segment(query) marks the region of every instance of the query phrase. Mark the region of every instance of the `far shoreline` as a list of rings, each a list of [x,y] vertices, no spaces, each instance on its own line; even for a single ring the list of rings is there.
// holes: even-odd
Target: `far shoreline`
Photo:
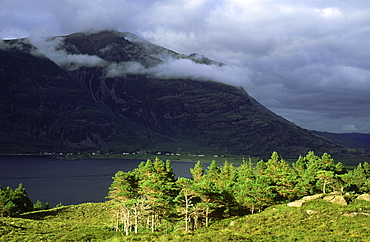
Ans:
[[[89,153],[89,155],[83,154],[60,153],[46,154],[16,153],[10,153],[8,154],[0,154],[3,157],[7,156],[42,157],[47,157],[55,159],[64,160],[77,160],[100,159],[106,159],[139,160],[145,161],[149,159],[153,160],[157,158],[164,161],[169,160],[175,162],[196,162],[200,161],[206,163],[211,163],[214,159],[217,163],[222,164],[226,161],[230,163],[237,164],[242,164],[243,160],[247,160],[251,159],[254,163],[261,159],[256,157],[251,158],[243,156],[233,155],[185,155],[163,154],[97,154]]]

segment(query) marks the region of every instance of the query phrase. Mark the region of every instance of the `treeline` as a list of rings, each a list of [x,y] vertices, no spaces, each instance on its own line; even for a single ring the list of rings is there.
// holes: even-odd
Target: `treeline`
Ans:
[[[41,201],[37,200],[35,205],[28,196],[24,187],[22,183],[20,183],[17,188],[13,190],[12,188],[8,187],[4,188],[0,185],[0,209],[1,217],[18,215],[22,213],[32,211],[46,209],[50,209],[51,207],[47,201],[44,206]],[[58,207],[63,205],[61,203],[55,206]]]
[[[301,156],[291,165],[279,156],[277,152],[273,152],[271,158],[266,161],[261,160],[255,165],[249,160],[244,160],[240,166],[236,167],[226,161],[221,167],[214,161],[205,169],[199,160],[191,170],[192,179],[180,177],[175,179],[170,160],[163,162],[157,158],[153,161],[149,160],[141,163],[138,167],[132,171],[126,172],[120,171],[115,174],[108,196],[115,205],[115,223],[113,227],[118,231],[122,231],[127,235],[132,232],[136,233],[143,231],[169,230],[181,221],[186,231],[195,230],[203,226],[208,226],[210,221],[220,219],[225,217],[253,213],[274,204],[288,202],[311,194],[333,192],[366,193],[370,191],[370,166],[367,162],[360,164],[352,171],[348,171],[341,162],[335,163],[329,154],[325,153],[320,157],[310,151],[305,157]]]
[[[33,204],[31,200],[29,198],[21,182],[18,187],[14,190],[10,187],[6,187],[5,189],[0,186],[0,207],[1,215],[2,217],[7,216],[11,216],[17,214],[23,213],[24,212],[31,211],[33,208]]]

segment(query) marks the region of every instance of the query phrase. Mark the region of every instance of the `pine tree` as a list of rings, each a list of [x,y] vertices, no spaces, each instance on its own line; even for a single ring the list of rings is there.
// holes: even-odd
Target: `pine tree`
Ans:
[[[20,183],[18,187],[14,190],[14,202],[17,206],[17,213],[21,213],[34,210],[33,209],[33,204],[26,192],[26,189],[24,188],[22,183]]]
[[[132,172],[128,172],[118,171],[113,178],[113,181],[109,189],[110,189],[109,193],[107,198],[114,200],[114,201],[122,203],[132,199],[136,198],[138,185],[137,186],[138,181],[137,181],[134,173]]]
[[[18,187],[14,190],[7,186],[4,190],[1,186],[0,189],[0,207],[2,216],[10,216],[33,210],[33,204],[31,200],[30,200],[22,183],[20,183]]]
[[[322,192],[325,193],[326,193],[326,189],[327,185],[333,183],[335,179],[335,175],[333,171],[320,170],[317,172],[317,176],[316,176],[322,184]]]
[[[269,178],[271,182],[270,186],[275,186],[275,189],[274,189],[278,196],[276,198],[281,201],[288,200],[292,199],[294,196],[293,192],[296,182],[296,177],[289,165],[284,159],[280,158],[277,152],[273,152],[271,158],[267,161],[265,173]]]
[[[15,212],[15,209],[10,208],[13,206],[9,206],[9,203],[15,204],[13,203],[12,202],[12,197],[13,191],[10,187],[6,187],[4,190],[1,186],[0,189],[0,203],[1,215],[2,217],[6,216],[10,216],[13,212],[13,209]]]
[[[220,168],[215,160],[212,160],[211,164],[207,167],[206,174],[207,179],[211,180],[213,182],[217,181],[219,179],[220,169]]]
[[[191,212],[191,208],[195,205],[194,204],[192,200],[196,193],[193,189],[193,187],[194,181],[186,178],[181,177],[176,181],[176,185],[179,187],[180,191],[179,195],[176,197],[175,202],[176,202],[181,205],[182,214],[184,214],[185,230],[187,233],[189,230],[189,225]]]
[[[194,168],[190,168],[190,171],[192,175],[192,179],[196,182],[200,182],[201,181],[204,174],[204,171],[202,163],[199,161],[195,164]]]
[[[116,203],[115,216],[116,220],[116,224],[115,229],[119,231],[119,223],[122,222],[125,234],[128,235],[132,224],[132,209],[135,205],[135,200],[137,196],[137,181],[134,172],[128,172],[118,171],[113,178],[113,181],[109,189],[108,198],[109,198]]]
[[[236,181],[236,172],[235,168],[232,164],[227,161],[226,160],[224,164],[221,168],[219,174],[219,180],[217,183],[218,189],[226,191],[231,192],[232,188]]]
[[[46,210],[51,208],[50,204],[48,203],[50,202],[46,202],[44,208]]]
[[[41,201],[39,200],[37,200],[33,207],[35,211],[36,210],[42,210],[43,209],[43,205]]]
[[[366,193],[370,192],[370,164],[366,162],[362,163],[364,164],[361,163],[355,168],[351,174],[352,174],[352,178],[353,184],[354,185],[357,187],[358,192],[362,193]]]
[[[169,213],[165,211],[170,210],[173,199],[176,195],[177,191],[175,184],[174,174],[172,171],[172,167],[170,161],[165,164],[157,158],[153,163],[149,159],[145,164],[141,164],[137,170],[137,173],[139,177],[138,186],[139,184],[139,193],[144,196],[147,202],[148,208],[147,212],[151,219],[151,228],[153,233],[155,231],[156,223],[159,217],[166,217]]]

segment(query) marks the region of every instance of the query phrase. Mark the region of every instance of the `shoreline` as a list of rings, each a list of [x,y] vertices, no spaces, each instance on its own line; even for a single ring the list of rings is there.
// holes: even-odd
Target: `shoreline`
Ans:
[[[138,160],[146,161],[147,159],[153,160],[157,158],[164,161],[169,160],[175,162],[175,161],[184,162],[196,162],[200,161],[206,163],[211,163],[214,159],[217,163],[222,164],[226,161],[230,163],[237,164],[241,164],[243,159],[247,160],[250,158],[248,157],[233,155],[218,156],[212,155],[177,155],[155,154],[106,154],[82,155],[57,154],[24,154],[18,153],[16,154],[0,154],[3,157],[7,156],[42,157],[46,157],[63,160],[75,160],[98,159],[106,159]],[[260,158],[251,158],[254,163],[260,160]]]

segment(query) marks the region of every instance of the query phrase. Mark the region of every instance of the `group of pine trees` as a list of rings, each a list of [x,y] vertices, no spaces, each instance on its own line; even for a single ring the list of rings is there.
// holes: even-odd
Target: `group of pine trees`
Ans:
[[[49,209],[51,208],[47,201],[44,206],[41,201],[37,200],[35,205],[28,196],[24,187],[21,182],[15,190],[9,187],[4,188],[0,186],[0,211],[1,217],[18,215],[22,213],[36,210]],[[61,206],[61,203],[56,206]]]
[[[352,171],[347,171],[341,162],[335,163],[329,154],[324,154],[320,157],[309,151],[305,157],[300,157],[291,165],[279,156],[277,152],[273,152],[271,158],[266,161],[261,160],[256,165],[252,164],[251,160],[245,161],[237,167],[226,161],[221,167],[213,160],[205,170],[200,161],[191,169],[192,179],[181,177],[175,178],[170,161],[164,162],[158,159],[142,162],[135,170],[126,172],[120,171],[115,174],[108,196],[115,206],[115,229],[122,231],[127,235],[132,232],[137,233],[144,230],[154,231],[169,228],[178,221],[183,221],[183,225],[186,231],[194,230],[209,225],[210,220],[215,220],[230,216],[252,213],[274,204],[288,202],[309,195],[318,193],[339,192],[366,193],[370,192],[370,165],[365,162]]]
[[[13,189],[9,187],[3,188],[0,186],[0,209],[1,215],[2,217],[6,216],[10,216],[14,215],[33,210],[33,204],[31,200],[29,198],[21,182],[18,187],[14,190]]]

